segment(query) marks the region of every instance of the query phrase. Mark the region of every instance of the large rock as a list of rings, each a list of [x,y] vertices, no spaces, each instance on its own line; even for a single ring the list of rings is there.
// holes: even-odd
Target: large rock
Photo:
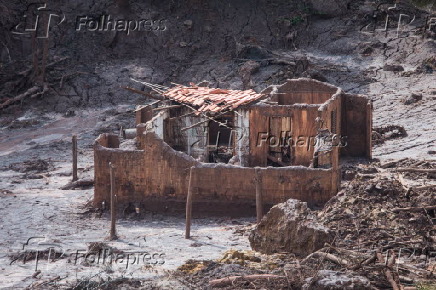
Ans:
[[[336,290],[345,289],[370,289],[371,287],[370,281],[366,277],[358,276],[353,273],[344,273],[328,270],[322,270],[318,271],[316,276],[307,279],[305,284],[303,285],[302,289],[307,290],[331,290],[338,289]]]
[[[307,207],[307,203],[292,199],[290,199],[286,202],[274,206],[255,228],[251,233],[249,238],[251,247],[255,250],[266,254],[270,254],[280,252],[288,252],[293,253],[299,257],[304,257],[323,247],[325,243],[331,242],[334,236],[329,229],[317,222],[316,216]]]

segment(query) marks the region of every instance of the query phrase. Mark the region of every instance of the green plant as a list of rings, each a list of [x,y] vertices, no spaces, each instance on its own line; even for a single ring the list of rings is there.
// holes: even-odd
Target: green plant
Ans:
[[[295,26],[303,22],[304,22],[304,20],[302,16],[298,15],[299,16],[295,16],[289,19],[290,22],[292,26]]]

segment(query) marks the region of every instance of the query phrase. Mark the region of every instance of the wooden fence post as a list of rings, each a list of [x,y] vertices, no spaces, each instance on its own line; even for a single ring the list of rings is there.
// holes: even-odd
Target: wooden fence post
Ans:
[[[74,135],[72,137],[72,153],[73,165],[72,180],[73,182],[78,180],[77,169],[77,137],[78,136]]]
[[[186,223],[185,238],[188,239],[190,238],[191,221],[192,213],[192,197],[193,193],[192,188],[192,174],[194,167],[193,165],[190,169],[189,178],[188,189],[186,205]]]
[[[113,171],[115,167],[111,162],[109,162],[110,174],[110,193],[111,197],[110,201],[111,215],[111,221],[110,236],[110,240],[114,240],[117,239],[116,232],[116,210],[115,201],[116,197],[115,190],[115,184],[114,175]]]
[[[261,220],[263,216],[263,210],[262,191],[262,182],[261,169],[257,167],[256,169],[255,167],[255,174],[256,194],[256,210],[257,222],[258,224]]]

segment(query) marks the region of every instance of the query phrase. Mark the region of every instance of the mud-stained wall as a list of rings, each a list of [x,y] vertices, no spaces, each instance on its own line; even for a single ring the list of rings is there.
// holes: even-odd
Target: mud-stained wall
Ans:
[[[371,142],[372,124],[372,104],[370,100],[363,96],[358,95],[342,94],[341,108],[342,112],[341,117],[341,134],[346,137],[347,145],[341,149],[341,156],[362,157],[371,158],[372,146]]]
[[[247,168],[231,165],[202,163],[183,153],[174,150],[154,133],[148,133],[138,137],[142,139],[139,144],[144,144],[143,150],[127,151],[111,148],[106,148],[101,145],[109,135],[101,135],[95,144],[95,187],[94,204],[99,207],[102,201],[109,201],[110,188],[109,161],[116,166],[114,175],[118,203],[123,204],[134,202],[140,202],[146,207],[157,203],[170,205],[172,202],[185,203],[188,186],[190,166],[195,166],[193,173],[192,186],[194,193],[194,211],[198,211],[214,213],[227,212],[232,207],[246,213],[254,214],[255,196],[254,168]],[[315,169],[298,166],[299,167],[261,168],[262,178],[263,199],[266,206],[275,204],[291,198],[295,198],[305,201],[314,206],[325,204],[337,191],[333,189],[331,180],[337,176],[329,169]]]
[[[319,105],[254,105],[250,107],[250,166],[267,166],[267,156],[268,150],[271,150],[278,146],[282,146],[282,144],[277,144],[277,140],[281,138],[283,134],[287,134],[286,138],[291,137],[290,141],[292,148],[292,165],[298,165],[309,166],[313,157],[314,148],[313,142],[317,134],[318,126],[317,121]]]
[[[334,94],[338,93],[339,88],[332,85],[315,80],[311,79],[303,78],[293,79],[287,80],[287,82],[279,86],[276,86],[276,90],[273,94],[273,100],[278,102],[279,105],[308,104],[321,104],[325,102],[331,98]]]
[[[94,200],[99,206],[102,201],[110,202],[110,186],[109,161],[115,166],[115,188],[118,198],[125,200],[134,200],[142,197],[144,186],[144,174],[143,172],[145,164],[144,159],[144,151],[140,150],[135,151],[119,149],[119,145],[118,136],[110,134],[101,134],[95,142],[94,147],[95,187]],[[111,148],[105,147],[112,144]]]

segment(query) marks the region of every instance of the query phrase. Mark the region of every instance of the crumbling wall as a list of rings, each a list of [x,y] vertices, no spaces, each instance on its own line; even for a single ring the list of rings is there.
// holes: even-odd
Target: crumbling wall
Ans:
[[[343,136],[346,136],[346,146],[341,149],[341,156],[362,157],[371,158],[372,152],[371,134],[372,132],[372,104],[370,100],[364,96],[359,95],[343,94],[342,97],[341,107],[342,112],[341,117],[341,132]]]
[[[345,144],[346,140],[346,136],[342,136],[341,118],[342,112],[341,108],[342,100],[342,91],[340,91],[334,95],[318,109],[318,125],[320,131],[317,142],[321,143],[315,145],[320,148],[327,144],[330,146],[330,150],[326,152],[324,147],[322,151],[317,153],[318,165],[321,166],[327,164],[331,166],[339,161],[339,148]],[[324,130],[327,130],[329,134],[322,136]]]
[[[149,121],[153,118],[153,114],[152,105],[147,105],[140,108],[135,111],[135,124],[137,125],[143,123],[145,123]]]
[[[279,86],[276,86],[276,91],[272,95],[272,100],[277,101],[279,105],[307,104],[321,104],[329,100],[332,96],[338,92],[339,88],[329,84],[312,79],[304,78],[297,79],[291,79]]]
[[[114,173],[118,203],[141,202],[147,209],[155,209],[154,205],[162,207],[169,206],[175,202],[183,208],[187,195],[190,167],[195,166],[192,179],[192,189],[194,193],[194,211],[217,213],[228,213],[232,211],[241,214],[245,213],[254,214],[255,210],[255,169],[251,168],[222,164],[201,163],[184,153],[174,150],[154,133],[150,132],[139,136],[142,150],[127,151],[113,148],[106,148],[101,145],[107,136],[101,136],[95,143],[95,167],[96,177],[94,203],[98,207],[103,200],[108,201],[110,192],[109,171],[108,163],[112,162],[116,167]],[[271,168],[261,168],[263,196],[264,205],[269,206],[293,198],[305,201],[314,206],[325,204],[336,192],[332,187],[331,181],[335,173],[329,169],[316,169],[299,166],[295,167]]]
[[[317,133],[318,125],[316,121],[318,114],[319,105],[254,105],[250,107],[250,166],[267,166],[267,157],[268,147],[282,146],[282,144],[277,145],[277,140],[282,136],[274,136],[283,132],[288,133],[286,137],[292,145],[292,150],[293,158],[292,165],[298,165],[309,166],[313,157],[314,148],[313,143]],[[274,125],[282,128],[270,128],[274,118],[279,118],[280,124]],[[291,137],[290,141],[288,137]]]
[[[291,137],[291,164],[309,166],[312,162],[319,129],[326,129],[335,134],[340,138],[341,134],[341,97],[342,92],[340,88],[312,79],[302,78],[298,79],[291,79],[279,86],[271,86],[262,92],[270,95],[270,103],[251,106],[250,119],[250,166],[266,166],[269,152],[275,152],[280,157],[280,149],[275,148],[275,142],[265,142],[260,144],[258,135],[267,133],[270,141],[277,137],[281,139]],[[337,158],[334,151],[322,157],[330,162],[332,158]]]
[[[94,205],[100,206],[104,200],[107,205],[110,201],[110,184],[109,161],[115,166],[115,190],[118,201],[141,200],[143,197],[143,189],[144,182],[143,169],[145,165],[144,158],[144,150],[125,150],[118,148],[119,145],[118,136],[113,134],[101,134],[94,143],[94,177],[95,181],[94,200]]]

